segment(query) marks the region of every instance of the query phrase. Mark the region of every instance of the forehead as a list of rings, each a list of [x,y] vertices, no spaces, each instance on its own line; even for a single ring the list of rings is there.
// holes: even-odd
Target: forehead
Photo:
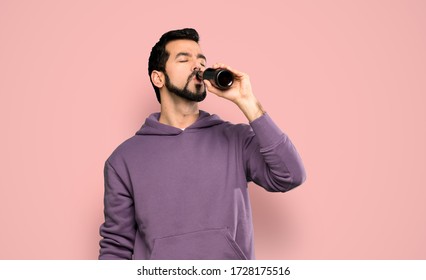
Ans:
[[[179,39],[180,40],[175,40],[168,43],[167,43],[166,47],[166,51],[172,56],[178,53],[182,52],[186,52],[194,54],[194,55],[201,54],[202,52],[199,44],[193,40]]]

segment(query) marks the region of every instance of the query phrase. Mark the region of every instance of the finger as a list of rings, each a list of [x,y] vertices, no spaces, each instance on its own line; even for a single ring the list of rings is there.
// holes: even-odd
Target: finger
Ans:
[[[204,83],[208,91],[212,92],[213,87],[214,88],[210,82],[211,81],[204,79],[206,80],[203,80]]]
[[[214,64],[213,64],[212,68],[216,69],[219,68],[223,68],[221,66],[224,64],[220,63],[216,63]]]
[[[242,77],[247,74],[244,73],[239,71],[238,70],[231,67],[225,64],[221,63],[215,63],[212,68],[217,69],[217,68],[221,68],[226,69],[230,71],[238,77]]]
[[[230,67],[223,63],[215,63],[213,66],[213,68],[217,69],[218,68],[222,68],[230,70],[228,68]]]
[[[203,81],[205,85],[207,90],[212,93],[216,95],[217,95],[221,92],[215,88],[210,82],[209,80],[203,80]]]

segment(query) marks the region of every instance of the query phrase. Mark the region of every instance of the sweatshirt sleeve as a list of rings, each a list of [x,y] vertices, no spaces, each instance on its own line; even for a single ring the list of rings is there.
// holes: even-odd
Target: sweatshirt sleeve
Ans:
[[[105,220],[100,229],[100,234],[102,238],[100,242],[100,252],[99,259],[132,259],[134,242],[136,230],[134,215],[134,205],[132,196],[130,190],[126,184],[109,162],[107,159],[104,169],[104,181],[105,185],[104,202],[104,210]]]
[[[272,120],[266,113],[249,124],[252,129],[245,141],[244,152],[244,160],[247,180],[252,181],[269,191],[274,192],[285,192],[303,183],[306,178],[305,170],[301,158],[287,135],[280,130]]]

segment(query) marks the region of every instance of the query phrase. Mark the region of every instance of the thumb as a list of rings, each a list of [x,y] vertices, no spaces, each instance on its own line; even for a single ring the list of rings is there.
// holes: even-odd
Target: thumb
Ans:
[[[209,80],[204,79],[203,81],[208,91],[213,93],[216,94],[217,94],[217,89],[213,86]]]

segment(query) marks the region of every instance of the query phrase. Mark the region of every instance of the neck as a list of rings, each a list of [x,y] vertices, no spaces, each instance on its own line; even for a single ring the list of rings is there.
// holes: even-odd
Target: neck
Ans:
[[[179,97],[175,96],[172,100],[166,97],[164,100],[162,95],[161,107],[161,111],[159,121],[161,123],[182,129],[186,128],[193,124],[197,119],[199,115],[198,103],[185,100]]]

